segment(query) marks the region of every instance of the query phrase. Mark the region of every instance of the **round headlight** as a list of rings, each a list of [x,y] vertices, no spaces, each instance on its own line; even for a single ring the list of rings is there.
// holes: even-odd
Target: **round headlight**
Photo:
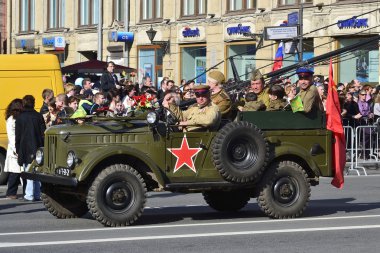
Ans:
[[[157,123],[158,117],[156,112],[149,112],[147,115],[147,121],[149,124],[153,124]]]
[[[69,151],[67,157],[67,166],[69,169],[73,169],[75,165],[76,157],[75,153],[73,151]]]
[[[36,155],[35,159],[37,163],[37,164],[41,166],[42,164],[43,166],[44,155],[43,148],[39,148],[38,150],[37,148]]]

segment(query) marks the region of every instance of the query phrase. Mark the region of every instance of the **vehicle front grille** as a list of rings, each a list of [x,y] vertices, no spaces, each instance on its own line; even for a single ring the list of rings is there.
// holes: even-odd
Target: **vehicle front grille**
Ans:
[[[45,148],[45,155],[47,155],[47,165],[49,169],[55,169],[56,163],[57,140],[57,136],[47,136],[48,140],[47,141],[47,145]]]

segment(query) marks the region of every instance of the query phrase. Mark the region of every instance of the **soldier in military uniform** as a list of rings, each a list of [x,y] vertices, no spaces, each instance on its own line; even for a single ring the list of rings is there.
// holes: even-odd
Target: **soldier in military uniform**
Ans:
[[[269,111],[278,111],[282,110],[286,107],[287,103],[285,99],[284,100],[285,92],[285,91],[283,87],[279,85],[274,85],[269,89],[268,93],[270,98],[270,102],[269,105],[266,110]]]
[[[193,88],[196,98],[197,103],[191,106],[185,111],[181,111],[177,105],[172,102],[172,94],[170,93],[165,96],[162,105],[170,110],[180,121],[179,126],[183,127],[184,132],[192,131],[196,131],[204,129],[208,129],[212,131],[218,129],[221,121],[221,114],[218,106],[212,103],[210,93],[210,87],[206,85],[198,85]]]
[[[313,76],[314,72],[312,70],[308,68],[302,67],[303,68],[298,68],[296,72],[298,76],[299,79],[298,84],[300,88],[300,90],[299,95],[302,101],[304,109],[304,112],[307,113],[317,111],[323,111],[323,106],[317,89],[313,84],[312,86],[313,80]]]
[[[248,92],[245,96],[245,102],[244,106],[238,106],[238,110],[241,111],[262,111],[266,109],[266,107],[263,102],[257,100],[257,96],[256,94],[252,92]]]
[[[258,101],[260,101],[265,104],[266,108],[267,107],[269,106],[270,98],[269,100],[268,88],[264,87],[265,83],[264,79],[260,71],[258,70],[254,70],[251,75],[251,85],[249,91],[249,92],[253,92],[257,95],[258,99]]]
[[[214,104],[218,106],[222,116],[222,118],[227,119],[231,118],[231,113],[232,103],[230,98],[226,91],[223,89],[221,85],[225,82],[225,77],[223,73],[219,71],[215,70],[216,71],[211,71],[208,76],[207,82],[210,87],[211,93],[211,99]]]

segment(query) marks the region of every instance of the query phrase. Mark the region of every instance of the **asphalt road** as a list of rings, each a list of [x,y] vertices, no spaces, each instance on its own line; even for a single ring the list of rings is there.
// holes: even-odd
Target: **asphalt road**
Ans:
[[[79,219],[60,220],[55,218],[46,211],[41,202],[27,203],[16,200],[0,199],[0,253],[11,252],[92,252],[215,252],[367,252],[380,252],[380,176],[351,176],[346,178],[344,190],[337,190],[330,185],[330,179],[321,179],[321,185],[312,188],[312,198],[302,218],[287,220],[275,220],[267,218],[259,209],[254,199],[241,211],[233,214],[219,213],[208,207],[200,194],[176,194],[163,192],[150,194],[145,212],[134,226],[119,228],[105,228],[89,215]],[[0,187],[0,198],[4,196],[5,187]]]

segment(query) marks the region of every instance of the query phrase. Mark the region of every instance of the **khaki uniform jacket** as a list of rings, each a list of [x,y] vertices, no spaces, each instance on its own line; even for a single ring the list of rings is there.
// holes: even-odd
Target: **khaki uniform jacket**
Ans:
[[[213,103],[219,107],[219,110],[222,116],[222,118],[228,118],[230,115],[232,104],[231,100],[229,96],[224,89],[221,89],[219,92],[211,95],[211,99]]]
[[[287,104],[287,102],[285,100],[281,99],[277,99],[275,100],[271,100],[269,105],[266,110],[269,111],[280,111],[284,109],[284,108]]]
[[[250,102],[246,102],[243,108],[243,111],[260,111],[265,110],[266,107],[264,103],[260,101],[248,101]]]
[[[302,101],[305,113],[309,113],[313,110],[319,111],[317,110],[323,111],[323,106],[317,89],[314,85],[310,85],[306,90],[301,90],[299,93],[299,95]]]
[[[184,131],[194,131],[202,129],[207,129],[213,131],[218,129],[221,121],[221,114],[218,107],[212,103],[209,103],[208,105],[201,108],[196,104],[192,105],[185,111],[181,111],[178,106],[171,104],[170,103],[169,108],[175,115],[180,121],[188,121],[190,125],[185,128]]]
[[[265,88],[258,94],[257,95],[257,101],[260,101],[264,103],[266,107],[268,107],[270,102],[269,93],[268,95],[269,88]]]

